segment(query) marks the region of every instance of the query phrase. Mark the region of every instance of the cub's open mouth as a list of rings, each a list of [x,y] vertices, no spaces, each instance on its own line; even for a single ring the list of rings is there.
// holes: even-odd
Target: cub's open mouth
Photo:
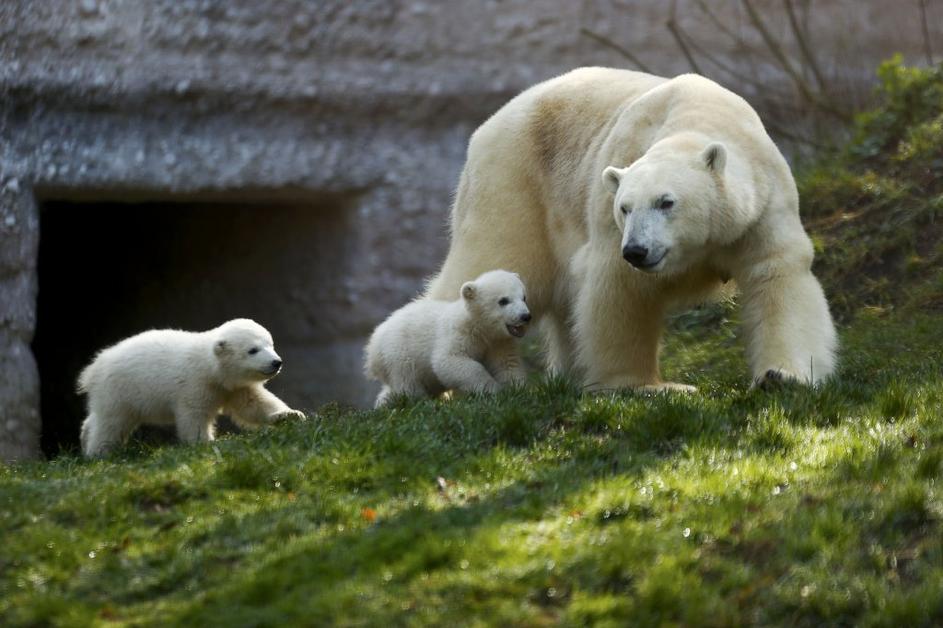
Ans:
[[[515,337],[520,338],[524,336],[527,329],[527,325],[522,324],[520,325],[506,325],[509,334]]]
[[[268,376],[272,376],[276,374],[281,370],[281,366],[277,366],[279,367],[270,367],[266,369],[262,369],[261,371],[264,375]]]

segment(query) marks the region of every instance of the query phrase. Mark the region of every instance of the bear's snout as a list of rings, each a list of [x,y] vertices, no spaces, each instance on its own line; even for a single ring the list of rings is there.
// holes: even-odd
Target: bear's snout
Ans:
[[[529,311],[522,314],[519,317],[521,321],[526,323],[531,321],[532,317],[532,316]]]
[[[279,359],[276,359],[272,360],[271,365],[272,369],[276,371],[281,367],[282,363],[283,362]]]
[[[643,246],[637,245],[627,245],[622,248],[623,258],[632,265],[636,267],[644,266],[649,250]]]

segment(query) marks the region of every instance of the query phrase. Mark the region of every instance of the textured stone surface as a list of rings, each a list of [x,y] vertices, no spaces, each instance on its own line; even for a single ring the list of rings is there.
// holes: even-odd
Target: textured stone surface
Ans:
[[[32,191],[15,176],[20,173],[14,171],[5,180],[0,191],[0,460],[26,459],[35,456],[39,437],[39,379],[34,358],[29,345],[34,327],[37,280],[35,270],[38,235],[37,215]]]
[[[338,223],[298,220],[289,252],[280,252],[278,237],[268,232],[259,241],[288,274],[287,262],[299,269],[295,282],[255,276],[248,294],[286,304],[271,322],[289,367],[274,387],[288,399],[309,407],[330,399],[362,404],[374,392],[360,377],[360,346],[373,324],[420,289],[422,278],[434,270],[447,244],[445,219],[467,138],[476,125],[521,88],[581,64],[630,65],[621,55],[580,33],[584,27],[630,49],[655,72],[673,74],[690,69],[664,26],[671,2],[495,0],[445,1],[359,0],[259,2],[252,0],[7,0],[0,6],[0,458],[25,458],[38,453],[38,374],[30,347],[35,329],[36,290],[44,287],[35,270],[42,212],[52,201],[70,201],[70,211],[93,211],[97,203],[201,203],[304,208],[315,213],[331,197],[344,216]],[[830,75],[843,75],[842,93],[853,99],[867,88],[874,63],[902,46],[912,59],[922,55],[917,12],[892,8],[884,1],[821,1],[811,15],[817,48]],[[767,59],[746,55],[738,44],[696,15],[694,1],[678,1],[681,26],[730,69],[706,66],[705,71],[766,107],[757,83],[788,91],[788,81]],[[753,43],[739,2],[713,3],[724,23]],[[167,326],[201,318],[140,303],[129,304],[162,314]],[[764,9],[776,37],[789,35],[782,15]],[[930,21],[936,42],[943,19],[938,3],[932,3]],[[222,319],[238,302],[199,313],[206,319]],[[107,246],[95,233],[80,233],[89,246]]]

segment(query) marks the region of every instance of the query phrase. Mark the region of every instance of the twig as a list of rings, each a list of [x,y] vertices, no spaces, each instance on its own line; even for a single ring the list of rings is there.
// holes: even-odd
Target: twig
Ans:
[[[827,83],[824,79],[817,62],[809,46],[797,19],[792,0],[783,0],[793,34],[799,47],[800,52],[808,65],[814,76],[820,90],[824,92],[827,91]]]
[[[846,122],[850,120],[850,116],[845,112],[834,107],[818,98],[805,80],[794,68],[780,45],[772,36],[750,0],[741,0],[753,25],[760,34],[764,42],[781,67],[792,80],[801,95],[806,101],[824,112],[829,113]]]
[[[665,23],[682,52],[694,72],[698,74],[703,74],[690,51],[681,34],[674,19],[672,18]]]
[[[795,143],[804,144],[818,150],[828,149],[828,145],[814,140],[804,136],[798,135],[787,130],[773,122],[766,120],[764,125],[768,130],[784,139]]]
[[[933,55],[930,38],[926,7],[927,9],[927,0],[918,0],[921,16],[922,32],[924,43],[924,49],[928,65],[933,65]]]
[[[719,19],[703,0],[695,0],[696,4],[704,14],[708,17],[715,27],[726,35],[741,47],[747,47],[745,43],[740,36],[729,29],[723,21]]]
[[[596,41],[601,44],[614,50],[620,53],[640,70],[647,73],[653,72],[631,52],[613,41],[582,26],[579,31],[584,35]]]
[[[774,91],[767,83],[753,78],[748,73],[731,66],[703,47],[692,37],[686,32],[680,24],[676,24],[677,29],[680,36],[686,39],[692,51],[698,55],[698,57],[706,60],[720,69],[736,80],[752,86],[764,92],[767,96],[772,95],[777,98],[785,100],[787,96],[781,92]]]

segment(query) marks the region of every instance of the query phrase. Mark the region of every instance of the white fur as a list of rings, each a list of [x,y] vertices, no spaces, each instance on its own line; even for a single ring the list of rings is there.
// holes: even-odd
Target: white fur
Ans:
[[[414,301],[393,313],[374,330],[366,348],[366,373],[369,378],[380,381],[383,387],[376,401],[377,408],[390,401],[393,395],[402,394],[413,396],[437,395],[447,390],[474,392],[495,392],[504,384],[521,382],[525,377],[512,331],[522,334],[530,319],[524,286],[517,275],[497,269],[486,273],[454,290],[459,300],[447,301],[424,298]]]
[[[724,282],[733,278],[742,292],[743,330],[754,381],[782,377],[813,383],[831,375],[835,366],[836,334],[820,285],[810,271],[813,249],[799,219],[797,190],[789,168],[752,108],[743,99],[700,75],[684,75],[669,79],[625,70],[583,68],[537,85],[510,101],[473,134],[453,207],[451,248],[440,272],[430,283],[427,298],[442,299],[454,293],[462,282],[495,264],[518,273],[529,288],[532,311],[547,335],[550,367],[554,370],[578,369],[588,386],[596,388],[643,387],[690,387],[661,382],[657,354],[666,313],[715,296]],[[644,251],[635,266],[625,260]]]
[[[100,455],[120,444],[141,424],[175,425],[178,437],[185,442],[210,441],[214,439],[214,422],[219,413],[229,414],[239,425],[257,427],[287,416],[303,417],[303,413],[293,410],[264,387],[264,383],[278,372],[282,361],[275,352],[271,335],[264,327],[248,319],[235,319],[209,331],[199,333],[176,330],[150,330],[129,338],[101,351],[78,378],[78,392],[87,394],[88,415],[81,428],[82,451],[87,456]]]

